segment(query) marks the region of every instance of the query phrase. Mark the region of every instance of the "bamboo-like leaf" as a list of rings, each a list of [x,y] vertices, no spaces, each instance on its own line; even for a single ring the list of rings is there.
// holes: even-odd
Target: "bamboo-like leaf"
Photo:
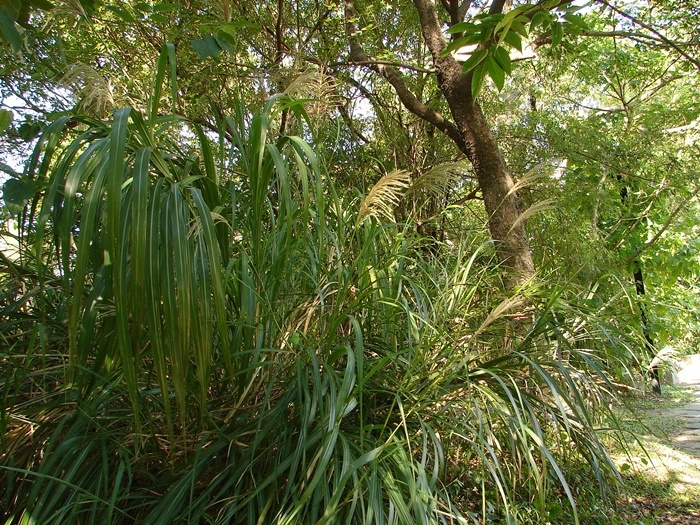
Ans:
[[[202,226],[210,269],[211,289],[214,301],[214,308],[220,343],[222,347],[221,350],[224,355],[225,363],[230,363],[231,346],[227,322],[228,318],[225,301],[226,290],[220,270],[223,266],[215,236],[214,227],[211,215],[199,191],[193,188],[192,193]],[[229,368],[229,374],[233,376],[233,370]]]
[[[115,111],[112,127],[108,163],[107,202],[107,214],[106,233],[108,240],[107,245],[110,253],[117,319],[116,327],[119,350],[125,377],[137,425],[141,425],[138,413],[138,388],[136,368],[137,358],[133,351],[128,324],[128,311],[127,276],[128,268],[124,264],[126,255],[125,246],[126,241],[122,236],[121,218],[122,212],[122,185],[124,178],[126,160],[125,155],[128,130],[128,121],[131,109],[126,108]]]
[[[95,240],[95,233],[99,220],[99,216],[101,209],[101,202],[105,189],[107,174],[106,157],[108,142],[106,138],[94,143],[95,148],[88,149],[83,155],[89,157],[94,153],[96,158],[102,158],[102,163],[97,169],[91,181],[90,188],[86,196],[81,216],[81,230],[79,238],[74,270],[72,274],[72,299],[68,323],[69,333],[69,357],[73,365],[84,367],[87,363],[87,351],[78,356],[77,345],[80,313],[83,307],[83,293],[89,264],[91,257],[91,246]]]
[[[512,310],[525,304],[524,298],[515,295],[505,299],[494,309],[490,312],[486,318],[475,332],[474,337],[478,336],[480,334],[489,326],[507,312]]]
[[[131,220],[131,254],[130,271],[133,290],[136,300],[133,304],[137,322],[141,319],[140,311],[143,304],[142,297],[139,297],[139,291],[145,288],[146,264],[147,226],[147,217],[149,186],[149,164],[152,148],[144,148],[136,152],[132,174],[131,193],[132,197]]]

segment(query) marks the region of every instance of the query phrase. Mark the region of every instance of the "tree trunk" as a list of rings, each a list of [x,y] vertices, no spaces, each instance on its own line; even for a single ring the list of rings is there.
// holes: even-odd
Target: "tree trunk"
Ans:
[[[651,384],[653,393],[661,394],[661,387],[659,367],[661,363],[656,357],[656,345],[650,333],[650,329],[645,307],[644,302],[646,293],[643,273],[641,263],[637,258],[632,261],[634,269],[633,276],[635,287],[635,291],[638,299],[637,303],[639,307],[643,334],[647,351],[652,360],[647,371]],[[623,184],[619,191],[623,207],[628,205],[628,187]],[[618,174],[616,179],[620,182],[624,182],[622,176]]]
[[[354,0],[345,0],[346,33],[348,37],[351,61],[361,64],[381,75],[391,84],[402,103],[408,110],[433,125],[448,136],[466,156],[474,168],[484,200],[490,234],[494,243],[498,260],[505,270],[505,285],[510,291],[530,279],[534,273],[534,265],[524,224],[518,205],[512,177],[506,166],[494,137],[480,107],[471,97],[471,75],[462,72],[462,67],[452,55],[440,56],[447,45],[437,13],[435,3],[430,0],[412,0],[418,13],[423,36],[434,62],[439,87],[449,106],[453,118],[452,122],[425,104],[410,91],[400,71],[384,62],[372,60],[365,52],[360,42],[355,23],[356,18]],[[497,12],[503,8],[503,0],[495,0],[490,11]],[[453,12],[452,17],[464,15]]]
[[[648,372],[652,387],[652,391],[657,394],[661,394],[661,388],[659,368],[661,364],[655,357],[656,351],[656,345],[650,333],[648,318],[646,313],[645,306],[643,301],[645,296],[645,287],[641,263],[635,260],[634,265],[635,270],[634,275],[635,288],[637,296],[640,300],[638,304],[641,316],[643,334],[648,353],[652,357],[652,361],[649,367]]]
[[[506,285],[508,289],[513,289],[531,278],[534,273],[534,265],[524,224],[518,204],[513,179],[505,163],[493,134],[479,105],[471,101],[470,89],[471,79],[461,72],[461,67],[452,81],[440,81],[440,87],[448,102],[453,117],[465,140],[468,150],[467,155],[475,171],[484,200],[485,209],[489,219],[489,231],[495,245],[498,260],[508,270],[506,274]]]
[[[474,168],[483,197],[489,221],[489,231],[495,244],[498,261],[506,268],[506,285],[508,289],[513,289],[531,278],[534,273],[534,265],[525,228],[518,205],[513,179],[505,163],[498,146],[479,104],[471,97],[471,74],[463,74],[461,65],[451,55],[441,56],[446,45],[434,4],[428,0],[413,0],[419,15],[423,36],[434,60],[439,86],[448,104],[455,124],[462,138],[462,144],[458,144],[466,155]]]

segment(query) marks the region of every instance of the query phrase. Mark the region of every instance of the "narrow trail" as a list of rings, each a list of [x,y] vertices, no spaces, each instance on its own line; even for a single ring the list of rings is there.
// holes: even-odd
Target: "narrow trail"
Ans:
[[[636,496],[628,500],[625,513],[635,525],[700,525],[700,355],[682,368],[678,374],[679,386],[692,387],[693,401],[681,406],[651,411],[661,430],[653,435],[642,436],[643,451],[638,451],[637,457],[625,459],[632,464],[632,478],[637,485]]]
[[[695,388],[694,394],[695,400],[688,404],[671,411],[671,416],[680,417],[685,421],[685,425],[681,431],[673,438],[672,443],[675,447],[700,460],[700,356],[696,359],[689,359],[689,363],[679,372],[679,385],[686,386],[691,386]]]

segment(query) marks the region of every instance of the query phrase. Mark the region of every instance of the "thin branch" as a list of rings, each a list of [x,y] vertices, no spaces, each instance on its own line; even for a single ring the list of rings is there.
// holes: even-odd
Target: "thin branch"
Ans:
[[[665,43],[690,62],[700,71],[700,61],[694,58],[682,49],[679,45],[668,38],[648,24],[642,21],[614,6],[605,0],[594,0],[598,3],[607,7],[624,18],[652,33],[654,35],[661,41]]]
[[[331,14],[331,10],[326,10],[323,14],[318,20],[314,26],[309,32],[303,42],[301,47],[304,48],[306,47],[315,33],[321,30],[325,21]]]
[[[453,25],[460,22],[459,13],[459,0],[449,0],[449,2],[446,0],[441,0],[444,8],[449,13],[451,25]],[[452,37],[455,38],[456,34]]]
[[[340,103],[336,106],[343,120],[350,131],[362,141],[367,144],[371,141],[363,135],[355,126],[349,113],[346,106]]]
[[[660,184],[660,187],[651,195],[650,200],[647,206],[639,215],[631,226],[627,228],[627,232],[632,232],[638,226],[651,210],[657,199],[660,195],[666,188],[666,177],[664,177]],[[626,239],[624,238],[619,240],[617,244],[614,246],[613,250],[619,249],[624,243]]]
[[[657,241],[660,237],[670,226],[677,215],[683,210],[687,203],[700,193],[700,185],[693,192],[676,207],[670,215],[668,219],[657,233],[638,250],[625,260],[624,265],[628,264],[632,262],[642,253]]]
[[[469,194],[462,198],[450,204],[450,206],[456,206],[461,205],[471,200],[483,200],[483,198],[478,198],[478,194],[482,189],[477,185]]]
[[[277,13],[277,18],[275,28],[275,38],[276,50],[275,65],[280,66],[284,57],[283,44],[283,30],[282,26],[284,6],[284,0],[278,0]]]
[[[429,69],[393,61],[374,59],[370,60],[353,60],[345,62],[338,62],[333,64],[329,64],[329,66],[336,67],[340,67],[356,65],[381,65],[395,67],[401,69],[406,69],[427,74],[434,74],[436,69]]]
[[[434,8],[434,6],[430,0],[414,0],[413,2],[419,16],[425,42],[433,58],[434,63],[438,63],[441,59],[445,60],[454,59],[451,55],[441,57],[442,52],[447,44],[443,35],[441,26]]]
[[[472,0],[463,0],[459,7],[459,12],[458,10],[460,21],[464,20],[472,4]]]
[[[580,32],[582,36],[595,37],[613,37],[632,38],[645,39],[657,42],[661,40],[657,37],[653,36],[642,33],[631,31],[601,31],[588,30]]]

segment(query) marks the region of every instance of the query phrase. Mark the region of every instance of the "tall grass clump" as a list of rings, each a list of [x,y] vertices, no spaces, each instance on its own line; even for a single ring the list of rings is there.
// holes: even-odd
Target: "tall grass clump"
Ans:
[[[3,261],[2,338],[0,513],[4,523],[281,523],[470,523],[501,519],[511,522],[550,515],[550,497],[561,495],[575,511],[576,493],[561,465],[572,455],[585,461],[603,489],[617,474],[598,436],[599,414],[613,389],[604,367],[613,352],[601,353],[600,335],[556,292],[531,289],[494,304],[494,270],[475,262],[480,250],[444,247],[444,257],[426,256],[411,224],[394,224],[390,211],[408,189],[408,178],[394,172],[363,200],[337,191],[310,145],[298,136],[271,137],[271,124],[282,110],[293,111],[299,124],[309,121],[302,106],[286,95],[276,96],[252,116],[243,109],[221,120],[218,137],[160,107],[166,70],[174,71],[174,50],[167,46],[161,57],[152,103],[145,113],[133,108],[118,109],[111,120],[64,117],[45,129],[22,178],[40,191],[20,215],[22,256],[17,262]],[[175,100],[178,86],[172,76],[170,98]]]

